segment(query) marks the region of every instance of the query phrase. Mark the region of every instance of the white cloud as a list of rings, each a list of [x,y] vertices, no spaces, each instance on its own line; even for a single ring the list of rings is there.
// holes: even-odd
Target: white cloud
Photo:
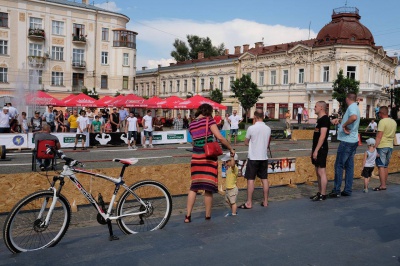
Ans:
[[[121,11],[121,8],[117,7],[117,4],[114,2],[105,2],[107,3],[95,4],[96,7],[102,8],[106,10],[114,12],[118,12]]]
[[[189,20],[172,19],[164,20],[160,20],[132,22],[128,26],[128,28],[139,33],[137,37],[138,47],[138,52],[137,57],[139,70],[141,66],[156,67],[160,63],[164,66],[168,66],[172,59],[168,59],[173,48],[173,43],[176,38],[186,41],[186,35],[197,35],[201,37],[210,37],[214,45],[218,45],[224,43],[226,48],[233,54],[235,46],[246,44],[250,44],[250,47],[254,47],[254,43],[261,41],[264,37],[264,46],[308,39],[309,33],[308,29],[297,28],[280,25],[268,25],[241,19],[236,19],[220,23],[208,22],[201,22]],[[317,34],[313,31],[310,31],[310,38],[314,38]]]

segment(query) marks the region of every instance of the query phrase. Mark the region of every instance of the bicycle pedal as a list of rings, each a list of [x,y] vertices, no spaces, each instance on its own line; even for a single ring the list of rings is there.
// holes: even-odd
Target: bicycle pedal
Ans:
[[[119,240],[119,237],[118,237],[114,235],[110,236],[109,237],[109,241]]]

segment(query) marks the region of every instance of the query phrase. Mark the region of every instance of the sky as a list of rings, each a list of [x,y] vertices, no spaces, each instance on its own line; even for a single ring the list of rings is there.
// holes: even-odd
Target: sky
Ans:
[[[199,1],[183,0],[154,0],[150,1],[122,0],[94,0],[95,5],[111,11],[122,13],[130,18],[127,29],[137,32],[137,69],[140,70],[144,67],[155,68],[160,64],[165,67],[175,60],[169,55],[174,49],[173,45],[175,38],[187,42],[186,35],[196,35],[210,38],[214,46],[223,43],[230,53],[234,53],[234,46],[248,44],[253,48],[255,42],[264,41],[264,45],[271,45],[315,38],[321,28],[330,22],[333,9],[347,5],[349,7],[357,7],[361,16],[361,23],[371,31],[374,37],[376,45],[383,46],[389,55],[400,54],[400,24],[397,14],[400,7],[400,0],[383,0],[379,1],[365,0],[243,0],[203,0]]]

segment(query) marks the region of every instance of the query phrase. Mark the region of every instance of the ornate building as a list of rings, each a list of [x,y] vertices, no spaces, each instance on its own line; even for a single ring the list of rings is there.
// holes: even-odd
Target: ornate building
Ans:
[[[288,108],[295,118],[299,106],[309,109],[310,117],[315,117],[313,109],[317,101],[323,100],[329,103],[329,111],[338,110],[338,102],[332,99],[332,83],[341,68],[348,77],[360,80],[360,92],[358,96],[359,107],[362,117],[374,117],[373,109],[377,104],[384,105],[389,105],[389,95],[381,90],[386,84],[390,84],[395,77],[395,69],[398,63],[397,57],[389,57],[381,46],[376,45],[372,34],[360,21],[361,17],[357,8],[344,7],[333,10],[332,21],[322,28],[315,39],[267,46],[260,41],[251,48],[248,44],[235,47],[234,54],[229,54],[228,50],[224,56],[204,58],[203,54],[199,53],[198,59],[181,62],[165,67],[160,66],[156,69],[143,69],[137,72],[135,89],[139,95],[149,96],[156,95],[163,97],[174,95],[184,97],[188,94],[199,94],[205,96],[209,96],[209,90],[217,88],[222,91],[225,99],[224,103],[228,108],[228,112],[239,106],[236,100],[229,98],[231,94],[230,83],[244,74],[249,75],[263,92],[262,97],[254,108],[268,109],[272,118],[284,118],[284,114]]]
[[[55,0],[0,0],[0,104],[8,100],[15,101],[15,91],[20,90],[24,91],[36,86],[59,98],[68,95],[73,92],[79,92],[86,87],[89,91],[95,88],[98,94],[114,94],[118,91],[133,90],[134,78],[136,74],[136,37],[137,33],[126,29],[129,18],[123,14],[112,12],[90,5],[88,0],[77,1]]]

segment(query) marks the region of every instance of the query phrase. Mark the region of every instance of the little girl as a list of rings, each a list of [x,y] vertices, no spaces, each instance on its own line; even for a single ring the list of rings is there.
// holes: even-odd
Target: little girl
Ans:
[[[112,128],[110,120],[108,120],[104,127],[105,134],[106,133],[111,133],[112,132]]]
[[[371,138],[370,138],[366,140],[368,147],[367,151],[365,151],[364,155],[363,164],[363,168],[361,176],[364,177],[364,188],[363,192],[366,193],[368,192],[368,187],[370,178],[372,173],[374,169],[377,152],[375,148],[375,139]]]

